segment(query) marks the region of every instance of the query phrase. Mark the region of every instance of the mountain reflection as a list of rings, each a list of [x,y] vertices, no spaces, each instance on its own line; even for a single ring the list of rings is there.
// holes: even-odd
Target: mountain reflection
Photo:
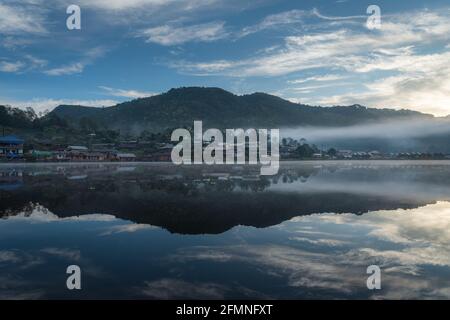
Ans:
[[[405,209],[411,209],[450,199],[450,167],[446,162],[405,164],[397,162],[307,163],[283,163],[277,176],[260,176],[258,167],[220,166],[177,167],[167,164],[120,165],[95,164],[0,167],[0,215],[5,218],[19,215],[30,216],[37,206],[58,218],[103,214],[145,225],[159,226],[174,233],[189,234],[216,234],[224,232],[238,225],[265,227],[279,224],[294,217],[320,213],[346,213],[361,214],[371,211]]]

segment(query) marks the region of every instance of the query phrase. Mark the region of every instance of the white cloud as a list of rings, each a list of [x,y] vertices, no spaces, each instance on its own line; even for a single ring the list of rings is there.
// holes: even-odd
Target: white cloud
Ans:
[[[44,71],[45,74],[52,76],[70,75],[73,74],[82,73],[86,64],[79,62],[76,63],[74,63],[59,67],[51,69]]]
[[[0,44],[0,45],[7,49],[12,50],[14,50],[18,48],[26,46],[32,43],[32,39],[25,39],[20,37],[12,36],[7,36],[3,38]]]
[[[269,50],[258,50],[264,54],[249,59],[235,60],[221,60],[209,62],[191,63],[185,61],[171,65],[188,72],[199,73],[212,73],[233,76],[276,76],[283,75],[298,71],[315,68],[335,66],[339,56],[345,56],[360,51],[365,51],[369,48],[379,48],[383,43],[383,39],[372,38],[366,33],[354,33],[347,29],[327,30],[299,36],[288,36],[284,38],[284,45],[277,50],[273,47]],[[317,10],[311,11],[295,10],[269,16],[260,23],[243,29],[237,36],[241,37],[253,33],[285,24],[293,24],[302,22],[303,17],[313,15],[322,18]],[[337,20],[344,20],[358,18],[359,17],[338,17]],[[298,27],[293,33],[299,33]]]
[[[450,207],[448,202],[439,202],[419,209],[388,211],[381,211],[361,216],[356,219],[354,215],[348,214],[338,216],[328,215],[318,216],[317,219],[331,223],[351,225],[354,228],[362,227],[371,229],[368,236],[375,237],[381,240],[390,242],[401,245],[405,245],[404,249],[396,250],[380,250],[369,248],[362,248],[349,254],[360,258],[366,257],[376,257],[383,260],[385,264],[397,264],[404,267],[418,267],[422,265],[450,266],[450,257],[448,253],[450,238]]]
[[[41,69],[47,65],[47,61],[39,58],[32,55],[28,55],[22,56],[22,60],[12,61],[0,61],[0,72],[15,73],[21,73],[37,69]]]
[[[14,73],[20,71],[25,65],[24,63],[20,61],[12,62],[5,61],[1,61],[0,64],[0,70],[1,72]]]
[[[187,299],[185,298],[194,299],[223,299],[226,291],[228,291],[228,288],[222,285],[211,283],[202,283],[200,282],[196,283],[188,282],[178,279],[167,279],[162,279],[154,281],[146,281],[143,287],[138,290],[145,296],[154,299]]]
[[[14,265],[18,269],[28,269],[40,265],[44,262],[42,258],[30,254],[19,250],[11,250],[7,251],[3,250],[0,250],[0,266],[10,265]],[[4,282],[0,281],[0,289],[4,289]]]
[[[130,223],[132,224],[130,224],[118,225],[110,227],[107,228],[106,231],[100,234],[102,236],[124,233],[134,233],[139,231],[148,230],[158,229],[159,228],[151,225]]]
[[[328,75],[315,76],[304,78],[293,80],[288,81],[289,84],[298,84],[308,82],[323,82],[340,80],[346,78],[345,76],[340,75],[326,74]]]
[[[342,86],[346,86],[350,84],[352,84],[348,82],[341,82],[337,83],[329,83],[318,85],[305,86],[301,87],[296,87],[290,88],[290,91],[297,92],[312,92],[317,90],[320,89],[333,87],[334,88]]]
[[[292,31],[288,28],[287,30],[288,25],[295,25],[295,29],[292,29],[298,32],[300,30],[304,31],[309,28],[309,29],[317,27],[306,23],[306,19],[313,17],[334,22],[347,22],[364,19],[368,19],[366,15],[350,16],[326,16],[322,14],[315,8],[311,10],[298,10],[296,9],[275,14],[270,15],[265,18],[259,23],[255,25],[244,28],[238,35],[240,38],[251,34],[269,29],[273,29],[282,26],[284,30]]]
[[[446,201],[420,208],[407,210],[379,211],[362,215],[348,214],[326,214],[298,217],[289,222],[277,227],[288,233],[303,233],[302,237],[295,236],[289,239],[295,244],[275,245],[264,245],[200,246],[180,249],[178,253],[170,256],[170,260],[177,264],[181,262],[204,261],[224,264],[241,263],[257,267],[259,271],[286,281],[288,286],[301,288],[315,294],[314,289],[324,289],[336,298],[340,294],[373,298],[403,299],[448,298],[450,293],[449,282],[429,266],[438,266],[448,269],[450,265],[449,247],[450,237],[450,204]],[[368,292],[366,286],[366,267],[372,264],[378,265],[383,269],[382,291]],[[302,241],[321,248],[311,248],[304,245],[298,246],[295,241]],[[339,250],[329,251],[328,246],[339,246]],[[302,230],[306,226],[312,226],[312,230]],[[328,233],[323,234],[323,230],[333,230]]]
[[[50,76],[54,76],[69,75],[81,73],[83,72],[86,66],[92,64],[94,60],[104,55],[106,50],[102,47],[96,47],[89,50],[85,53],[83,58],[81,61],[77,62],[70,63],[56,68],[52,68],[44,71],[44,73]]]
[[[21,212],[15,215],[11,215],[5,218],[6,221],[18,221],[16,220],[24,221],[32,223],[39,223],[62,222],[80,222],[84,221],[97,222],[111,222],[119,220],[115,216],[111,215],[103,214],[89,214],[77,216],[64,217],[60,217],[55,214],[49,210],[45,207],[37,204],[31,204],[28,206]]]
[[[258,24],[244,28],[239,34],[238,32],[238,37],[242,37],[258,32],[268,29],[274,28],[280,26],[285,26],[289,24],[294,24],[303,22],[305,16],[309,15],[309,12],[301,10],[290,10],[292,11],[287,11],[276,14],[270,15],[264,19]]]
[[[80,261],[81,259],[81,254],[80,250],[65,248],[45,248],[40,250],[40,251],[50,255],[56,256],[70,261]]]
[[[124,10],[137,8],[145,6],[153,6],[157,7],[166,5],[174,2],[174,0],[116,0],[82,0],[81,3],[83,6],[94,7],[102,9],[113,10]]]
[[[118,89],[105,86],[99,86],[99,88],[104,90],[109,94],[113,96],[120,97],[130,98],[134,99],[139,98],[148,97],[156,95],[156,93],[152,92],[146,92],[134,90],[130,90]]]
[[[319,18],[326,20],[335,21],[349,20],[360,19],[367,19],[367,15],[348,16],[327,16],[320,13],[318,9],[314,8],[311,13]]]
[[[348,93],[323,98],[318,102],[325,105],[338,105],[360,103],[369,106],[379,106],[399,108],[405,108],[432,113],[436,115],[444,116],[450,114],[450,67],[448,61],[450,61],[450,52],[445,53],[420,56],[408,55],[365,64],[359,72],[365,72],[365,70],[392,70],[401,71],[400,75],[383,78],[365,83],[366,90],[358,93]]]
[[[29,68],[32,69],[39,69],[45,67],[48,63],[48,61],[44,59],[39,58],[29,54],[24,57],[28,60],[29,64]]]
[[[221,39],[227,36],[227,34],[224,28],[224,22],[213,22],[209,23],[187,26],[178,26],[165,25],[146,29],[139,32],[139,36],[146,38],[146,41],[168,46],[182,44],[188,42],[207,42]]]
[[[358,286],[359,279],[354,269],[345,264],[333,255],[311,252],[287,246],[267,245],[238,245],[234,246],[214,247],[202,247],[204,246],[185,248],[179,253],[171,258],[176,261],[209,261],[222,262],[227,261],[251,264],[251,265],[260,267],[262,271],[276,277],[288,277],[288,286],[295,287],[305,287],[309,289],[316,288],[325,288],[329,290],[335,290],[345,293],[350,293],[352,289]],[[223,256],[228,257],[228,260],[223,260]]]
[[[202,10],[208,9],[212,10],[235,5],[242,7],[242,2],[239,0],[81,0],[80,2],[82,6],[115,12],[122,14],[126,11],[136,11],[145,9],[149,13],[159,12],[160,13],[165,10],[177,12],[179,17],[180,13],[190,13]],[[259,0],[254,2],[256,4],[263,1]]]
[[[17,101],[5,99],[0,99],[0,105],[10,105],[17,108],[24,109],[30,107],[34,109],[36,113],[40,113],[53,110],[56,107],[60,105],[78,105],[94,107],[104,107],[113,106],[119,103],[119,101],[109,99],[97,100],[88,100],[66,99],[37,98],[32,100],[24,101]]]
[[[22,260],[16,252],[12,251],[0,251],[0,263],[2,263],[2,264],[6,262],[9,263],[18,263],[22,261]]]
[[[408,21],[402,15],[391,19],[396,22],[384,22],[380,32],[367,31],[362,24],[360,31],[345,29],[315,33],[297,36],[289,36],[284,39],[284,47],[274,52],[246,59],[233,61],[221,61],[221,68],[216,70],[225,75],[236,76],[277,76],[314,68],[343,68],[350,71],[356,71],[357,67],[361,71],[364,63],[369,63],[368,58],[371,54],[376,54],[381,57],[396,55],[401,56],[412,45],[417,45],[439,40],[448,39],[450,30],[450,17],[436,13],[416,13],[414,17],[408,16]],[[185,66],[185,70],[202,71],[208,71],[211,65],[217,65],[217,60],[209,63],[189,63]],[[436,21],[440,21],[443,26],[435,27]],[[403,51],[394,51],[399,47],[404,47]]]
[[[285,37],[283,47],[266,52],[262,51],[253,57],[236,60],[223,60],[197,62],[183,61],[172,63],[172,67],[189,74],[216,75],[235,77],[277,77],[301,71],[318,69],[327,72],[345,71],[347,75],[358,79],[342,90],[342,95],[329,97],[324,93],[319,103],[335,104],[352,103],[368,104],[374,107],[387,107],[410,108],[440,115],[448,114],[450,110],[449,79],[448,65],[449,57],[447,52],[442,52],[450,39],[450,10],[446,8],[439,11],[424,10],[384,16],[381,30],[372,31],[367,29],[360,16],[340,17],[332,17],[322,16],[317,10],[313,13],[321,19],[334,20],[333,25],[307,33]],[[320,81],[325,79],[311,77],[292,81],[291,85],[311,81]],[[344,28],[340,21],[360,21],[351,28]],[[391,72],[390,78],[380,78],[380,72]],[[296,93],[309,93],[314,90],[303,88]],[[328,86],[322,86],[323,92],[329,92]],[[358,91],[350,93],[356,86]],[[293,98],[301,98],[294,95],[288,94]],[[288,88],[295,93],[295,88]]]
[[[334,239],[312,239],[304,237],[293,237],[288,239],[301,242],[304,242],[315,245],[319,245],[335,247],[336,246],[341,246],[349,243],[346,241]]]
[[[25,7],[11,6],[3,4],[0,4],[0,34],[12,35],[21,34],[43,34],[47,32],[44,26],[43,21],[43,17],[39,8],[34,8],[36,10],[29,10],[29,7]]]

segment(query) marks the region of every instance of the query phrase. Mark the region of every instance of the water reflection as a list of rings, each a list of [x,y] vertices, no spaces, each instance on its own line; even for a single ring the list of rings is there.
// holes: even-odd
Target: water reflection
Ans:
[[[182,168],[162,165],[122,166],[92,165],[68,166],[38,166],[0,167],[0,213],[0,298],[163,298],[207,298],[351,298],[363,299],[378,298],[450,298],[450,190],[448,186],[450,175],[450,163],[351,162],[347,163],[285,163],[277,177],[259,177],[256,170],[238,167],[212,167]],[[74,263],[82,266],[84,290],[74,293],[64,289],[66,266]],[[378,264],[383,270],[381,291],[369,291],[366,287],[366,267],[372,264]]]
[[[286,163],[275,177],[258,176],[258,168],[226,167],[202,167],[185,168],[163,165],[145,165],[134,167],[96,165],[1,168],[0,196],[3,200],[0,205],[0,215],[5,216],[31,212],[34,205],[39,204],[60,217],[98,213],[106,214],[141,224],[160,226],[174,233],[189,234],[219,234],[238,225],[265,227],[278,224],[297,216],[324,212],[360,214],[376,210],[414,208],[438,201],[450,199],[450,188],[448,184],[450,172],[445,165],[430,166],[419,163],[412,167],[387,163],[383,165],[365,164],[331,164],[319,166],[312,164],[292,164]]]

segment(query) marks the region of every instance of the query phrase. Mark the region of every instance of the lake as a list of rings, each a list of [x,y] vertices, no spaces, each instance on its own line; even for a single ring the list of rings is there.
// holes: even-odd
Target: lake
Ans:
[[[141,164],[135,163],[111,164],[0,164],[0,299],[7,299],[271,299],[450,299],[450,161],[331,161],[327,162],[282,162],[277,176],[259,176],[259,167],[237,166],[199,166],[179,167],[166,163]],[[68,265],[79,265],[82,273],[82,290],[67,290],[66,284]],[[367,267],[375,264],[381,268],[381,290],[367,289]]]

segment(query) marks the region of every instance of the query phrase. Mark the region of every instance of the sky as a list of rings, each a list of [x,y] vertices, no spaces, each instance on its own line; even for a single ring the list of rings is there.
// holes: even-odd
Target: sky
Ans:
[[[450,114],[450,5],[448,0],[387,0],[381,1],[347,0],[70,0],[0,0],[0,103],[22,108],[31,107],[38,112],[50,110],[60,104],[73,104],[101,107],[140,97],[155,95],[176,87],[191,86],[219,87],[237,94],[267,92],[298,103],[327,106],[357,104],[380,108],[410,109],[441,116]],[[67,6],[77,4],[81,10],[81,30],[69,30],[66,25]],[[367,22],[372,13],[366,13],[369,5],[377,5],[382,13],[379,28],[369,28]]]

